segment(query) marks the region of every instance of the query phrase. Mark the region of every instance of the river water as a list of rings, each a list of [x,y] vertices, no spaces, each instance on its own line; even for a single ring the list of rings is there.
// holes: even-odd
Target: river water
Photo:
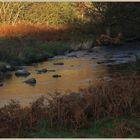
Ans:
[[[0,88],[0,106],[4,106],[2,105],[9,103],[9,100],[12,99],[19,101],[23,105],[27,105],[34,100],[43,95],[47,95],[48,93],[52,93],[56,91],[65,94],[71,91],[77,91],[80,89],[78,88],[83,88],[88,86],[93,83],[95,84],[98,79],[101,79],[110,80],[110,76],[111,74],[108,70],[108,65],[124,64],[127,63],[135,61],[135,55],[139,55],[140,53],[140,43],[131,43],[121,47],[95,47],[92,52],[83,51],[79,51],[70,53],[63,56],[57,56],[53,58],[48,61],[34,65],[35,66],[27,66],[23,68],[27,69],[32,74],[27,77],[16,77],[14,73],[14,71],[11,79],[4,81],[4,86]],[[36,78],[37,82],[35,86],[32,86],[24,83],[22,82],[30,78]],[[44,68],[52,70],[55,70],[55,72],[49,72],[41,74],[37,74],[36,70],[38,69],[42,69]],[[62,76],[58,78],[54,78],[51,76],[55,74],[58,74]],[[55,64],[52,64],[58,62],[62,62],[65,64],[63,65],[53,65]],[[116,72],[118,71],[117,69]]]

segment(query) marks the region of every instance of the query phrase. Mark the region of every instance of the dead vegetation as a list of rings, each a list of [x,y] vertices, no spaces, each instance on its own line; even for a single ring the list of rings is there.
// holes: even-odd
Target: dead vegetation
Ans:
[[[32,131],[36,130],[36,124],[43,119],[47,121],[47,126],[49,129],[70,130],[75,130],[75,131],[79,128],[84,127],[88,127],[89,119],[93,121],[108,117],[113,119],[113,122],[115,126],[114,130],[103,128],[103,136],[107,133],[112,135],[112,137],[125,137],[129,134],[133,134],[133,132],[138,132],[136,137],[140,137],[140,128],[134,124],[126,120],[124,121],[114,121],[120,116],[126,114],[136,115],[139,119],[140,107],[140,77],[137,75],[132,75],[130,76],[117,77],[112,80],[113,81],[107,82],[102,81],[101,85],[97,87],[90,86],[89,88],[85,89],[80,89],[79,93],[73,93],[66,95],[62,95],[58,93],[51,94],[49,98],[47,97],[42,97],[35,101],[28,107],[22,108],[19,103],[13,101],[8,105],[0,109],[0,137],[29,137],[29,133],[26,131]]]
[[[73,32],[80,35],[86,32],[86,30],[85,30],[81,27],[70,25],[55,25],[37,24],[30,23],[24,22],[20,22],[22,23],[17,23],[13,25],[9,24],[6,24],[0,25],[0,38],[17,38],[19,39],[25,37],[36,38],[43,41],[70,41],[72,39],[73,33]],[[72,33],[72,37],[71,35]]]
[[[128,136],[129,135],[135,137],[139,137],[140,135],[140,127],[139,127],[135,124],[128,120],[124,119],[125,120],[120,120],[114,119],[113,122],[114,127],[115,125],[114,129],[110,128],[103,128],[102,130],[102,134],[106,137],[110,135],[110,136],[118,138],[123,138]]]

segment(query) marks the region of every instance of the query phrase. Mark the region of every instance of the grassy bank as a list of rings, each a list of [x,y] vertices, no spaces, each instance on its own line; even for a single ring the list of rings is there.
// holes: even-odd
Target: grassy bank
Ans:
[[[1,25],[0,26],[0,63],[6,63],[7,63],[13,66],[17,66],[29,64],[44,61],[51,57],[58,55],[62,55],[68,52],[75,50],[83,49],[81,44],[85,41],[92,40],[93,36],[93,35],[87,33],[85,29],[83,27],[79,27],[70,25],[53,25],[49,26],[44,24],[20,23],[18,24],[12,25],[5,24]],[[0,81],[6,77],[7,73],[6,71],[6,73],[2,71],[3,67],[3,64],[2,65],[0,64]]]
[[[21,38],[23,39],[15,38],[11,39],[11,38],[9,39],[2,39],[0,42],[0,60],[4,62],[12,63],[13,61],[18,64],[17,65],[33,63],[34,62],[39,62],[44,60],[52,56],[58,55],[62,55],[63,54],[67,51],[70,50],[70,47],[68,43],[62,42],[56,42],[58,41],[50,42],[45,42],[41,41],[31,38]]]
[[[74,26],[75,27],[66,25],[62,27],[63,26],[50,26],[38,24],[31,24],[23,23],[25,24],[5,25],[1,25],[0,28],[0,61],[2,61],[9,62],[14,61],[17,63],[29,63],[41,61],[50,57],[51,56],[59,55],[63,54],[67,51],[73,50],[72,49],[71,44],[75,42],[80,42],[88,39],[93,37],[92,35],[88,34],[88,35],[83,33],[85,33],[84,29]]]
[[[8,105],[0,109],[0,137],[140,137],[140,104],[139,100],[140,96],[140,86],[139,88],[140,81],[138,75],[132,75],[128,77],[126,76],[122,77],[116,76],[112,81],[108,82],[102,81],[101,85],[97,87],[91,86],[86,89],[80,89],[78,93],[71,93],[67,95],[62,95],[62,96],[58,93],[50,94],[50,97],[42,97],[37,100],[27,107],[21,107],[19,103],[13,101]]]

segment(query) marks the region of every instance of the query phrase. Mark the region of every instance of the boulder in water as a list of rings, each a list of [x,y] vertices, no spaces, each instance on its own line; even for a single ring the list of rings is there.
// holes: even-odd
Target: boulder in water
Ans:
[[[97,62],[97,64],[101,64],[106,63],[104,61],[101,61]]]
[[[37,74],[46,73],[47,71],[47,69],[40,69],[35,71],[37,71]]]
[[[31,74],[27,71],[22,69],[23,70],[17,70],[15,73],[16,76],[29,76]]]
[[[58,78],[62,76],[60,75],[57,74],[53,75],[54,78]]]
[[[15,67],[11,65],[7,64],[6,66],[6,70],[9,71],[14,71],[15,69]]]
[[[32,79],[29,79],[23,82],[27,83],[25,84],[35,85],[36,83],[36,79],[34,78],[30,78]]]
[[[64,65],[64,63],[62,62],[59,62],[55,63],[52,64],[56,65]]]
[[[5,84],[2,83],[0,83],[0,87],[1,87]]]

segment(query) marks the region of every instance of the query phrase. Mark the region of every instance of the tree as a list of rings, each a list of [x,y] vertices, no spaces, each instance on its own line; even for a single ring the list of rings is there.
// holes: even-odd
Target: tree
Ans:
[[[107,35],[112,35],[114,30],[116,33],[118,29],[118,32],[124,32],[124,34],[136,34],[135,35],[139,32],[140,18],[140,7],[139,9],[140,3],[132,2],[128,3],[116,2],[93,2],[92,14],[90,15],[94,22],[96,21],[97,25],[99,21],[103,23],[101,24],[105,27]],[[133,33],[131,32],[132,31],[133,28]],[[114,29],[115,29],[117,30],[115,31]],[[130,28],[131,30],[130,32]]]
[[[13,2],[15,3],[11,2],[0,2],[0,22],[4,24],[6,23],[10,24],[14,24],[19,20],[22,15],[22,11],[24,7],[24,6],[25,5],[20,2]]]
[[[44,2],[46,3],[42,2],[44,3],[30,3],[26,8],[26,13],[24,15],[24,20],[33,22],[34,23],[39,23],[56,24],[62,24],[73,23],[76,17],[73,5],[71,4],[73,3],[65,2]]]

